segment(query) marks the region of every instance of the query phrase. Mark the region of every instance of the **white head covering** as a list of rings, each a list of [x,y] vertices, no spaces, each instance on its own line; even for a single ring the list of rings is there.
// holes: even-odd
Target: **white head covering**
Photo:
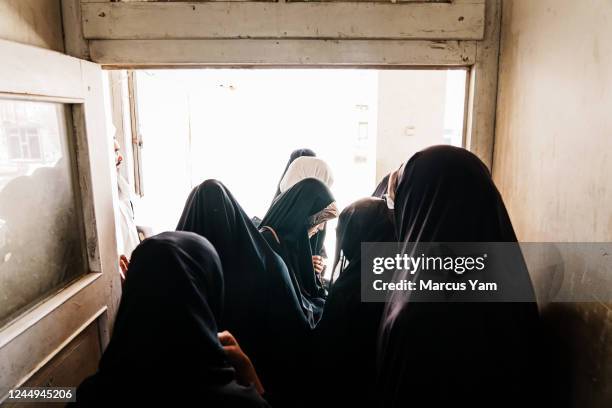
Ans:
[[[296,159],[291,163],[280,183],[280,190],[282,194],[299,182],[307,178],[314,178],[319,180],[325,184],[329,189],[333,183],[333,176],[330,168],[325,161],[316,157],[303,156]]]

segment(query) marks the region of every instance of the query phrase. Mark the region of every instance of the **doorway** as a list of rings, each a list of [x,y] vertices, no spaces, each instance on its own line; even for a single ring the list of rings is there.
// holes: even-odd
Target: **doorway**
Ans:
[[[216,178],[226,185],[250,217],[262,217],[268,209],[290,153],[297,148],[311,148],[332,167],[335,181],[332,190],[340,209],[360,198],[371,195],[377,183],[417,151],[435,144],[464,145],[466,69],[174,69],[133,71],[136,92],[137,130],[142,143],[136,146],[132,161],[140,177],[141,196],[134,203],[137,224],[150,227],[153,233],[174,229],[190,189],[207,179]],[[335,223],[331,222],[326,239],[327,254],[333,254],[335,246]]]

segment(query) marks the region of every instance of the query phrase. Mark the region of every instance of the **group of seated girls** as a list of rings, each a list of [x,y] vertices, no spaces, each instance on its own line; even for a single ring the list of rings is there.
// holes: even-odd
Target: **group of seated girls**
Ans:
[[[175,232],[165,232],[140,243],[131,259],[111,340],[101,359],[98,371],[78,387],[76,405],[106,405],[126,403],[170,403],[191,401],[190,406],[215,407],[378,407],[436,407],[441,406],[502,407],[532,406],[538,403],[533,394],[538,385],[538,310],[535,302],[499,303],[413,302],[391,297],[384,303],[361,302],[361,242],[514,242],[518,241],[499,193],[486,166],[468,150],[438,145],[418,152],[381,182],[374,195],[354,202],[340,213],[330,190],[332,179],[330,168],[311,151],[304,149],[293,152],[270,208],[262,219],[250,219],[223,183],[210,179],[192,189]],[[325,250],[323,246],[326,222],[338,216],[337,247],[331,281],[323,278]],[[527,270],[500,270],[528,281]]]

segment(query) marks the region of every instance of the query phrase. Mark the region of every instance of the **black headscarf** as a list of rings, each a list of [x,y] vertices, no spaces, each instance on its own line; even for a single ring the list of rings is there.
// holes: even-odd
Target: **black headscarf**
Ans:
[[[372,194],[372,197],[383,198],[385,194],[387,194],[388,189],[388,185],[390,174],[385,175],[383,178],[377,186]]]
[[[226,360],[224,352],[217,338],[216,318],[222,314],[224,282],[220,261],[212,245],[203,238],[191,233],[167,232],[145,240],[134,251],[128,272],[110,343],[101,360],[98,373],[86,380],[77,391],[77,405],[104,405],[113,401],[165,401],[192,398],[216,406],[258,407],[267,405],[252,388],[241,387],[234,382],[234,371]]]
[[[392,296],[386,306],[381,326],[378,369],[378,403],[385,407],[423,407],[451,405],[479,407],[521,406],[535,389],[534,373],[538,336],[538,311],[535,302],[515,303],[452,303],[448,302],[420,303]],[[448,146],[435,146],[415,154],[407,163],[396,188],[395,205],[396,227],[400,242],[516,242],[516,236],[501,197],[485,165],[474,155],[466,150]],[[502,266],[493,273],[509,275],[528,284],[532,292],[531,284],[518,245],[513,255],[520,258],[521,267],[513,271]]]
[[[339,216],[338,225],[336,229],[337,237],[336,258],[335,265],[339,265],[339,273],[333,284],[331,293],[345,290],[345,285],[351,285],[355,279],[359,279],[359,269],[361,262],[361,242],[396,242],[393,220],[384,200],[376,197],[368,197],[359,200],[346,207]]]
[[[435,146],[417,153],[408,161],[398,182],[395,199],[395,219],[400,240],[406,242],[517,242],[516,236],[501,197],[493,182],[488,168],[473,154],[467,150],[450,146]]]
[[[226,328],[242,338],[238,338],[248,349],[251,342],[251,334],[242,333],[239,326],[244,322],[259,316],[252,316],[250,301],[255,293],[265,290],[265,282],[261,282],[261,274],[265,274],[268,264],[271,260],[258,231],[252,224],[236,200],[222,183],[216,180],[206,180],[190,192],[176,230],[194,232],[205,237],[213,244],[220,256],[224,270],[226,286],[226,316],[220,323],[222,328]],[[258,271],[246,273],[249,268]],[[256,312],[265,313],[259,308]]]
[[[300,148],[302,149],[297,149],[292,152],[285,168],[282,175],[279,180],[274,198],[275,200],[281,193],[280,188],[280,184],[286,173],[289,167],[297,158],[305,156],[310,157],[316,157],[316,153],[310,149],[304,148]]]
[[[402,174],[404,165],[402,164],[398,169],[386,175],[381,181],[376,188],[372,195],[374,197],[384,198],[387,203],[388,207],[393,213],[394,205],[394,199],[398,183],[398,181]]]
[[[232,332],[253,362],[267,390],[277,391],[278,382],[287,376],[287,365],[291,365],[293,361],[284,357],[283,347],[287,347],[287,351],[314,326],[319,313],[318,306],[302,294],[296,279],[288,270],[281,257],[273,251],[226,187],[218,180],[207,180],[192,190],[176,229],[194,232],[207,238],[214,246],[219,254],[224,269],[225,287],[225,305],[221,328]],[[285,339],[278,344],[279,337]]]
[[[339,276],[332,284],[322,317],[314,333],[316,355],[322,363],[320,378],[326,402],[325,406],[372,406],[372,389],[375,379],[376,345],[380,320],[384,303],[366,303],[361,301],[361,242],[390,242],[395,241],[393,222],[385,201],[378,198],[364,198],[345,208],[340,215],[337,228],[337,249],[336,262],[340,268]]]
[[[322,257],[327,258],[327,253],[324,245],[326,236],[327,226],[325,226],[320,230],[309,239],[312,255],[317,255]]]
[[[275,200],[262,221],[263,235],[272,247],[283,259],[289,270],[297,280],[302,293],[310,299],[324,298],[325,291],[315,274],[312,262],[313,253],[308,235],[308,229],[313,225],[310,225],[310,218],[324,209],[335,201],[333,196],[327,187],[320,180],[309,178],[301,181],[280,196]],[[274,238],[264,227],[270,227],[278,235]],[[277,237],[280,242],[275,241]],[[316,314],[320,314],[320,309]]]
[[[277,189],[273,201],[281,194],[280,188],[280,184],[287,172],[291,164],[300,157],[316,157],[316,153],[310,149],[303,148],[301,149],[297,149],[292,152],[285,168],[281,176],[277,185]],[[313,255],[319,255],[325,257],[327,257],[324,245],[326,234],[326,227],[312,236],[310,240]],[[257,227],[262,224],[260,220],[256,224]]]

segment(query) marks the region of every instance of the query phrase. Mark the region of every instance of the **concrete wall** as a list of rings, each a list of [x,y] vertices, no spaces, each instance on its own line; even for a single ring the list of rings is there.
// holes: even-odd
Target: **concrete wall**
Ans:
[[[499,86],[493,176],[505,200],[521,241],[556,241],[583,242],[612,241],[612,21],[612,2],[608,0],[504,0],[503,4]],[[593,303],[542,304],[542,311],[553,337],[550,341],[558,346],[557,361],[562,363],[563,383],[558,383],[557,392],[567,392],[573,407],[600,407],[612,405],[612,305],[593,299]],[[567,279],[583,270],[566,270]]]
[[[40,47],[62,52],[64,51],[64,46],[62,25],[61,4],[60,0],[0,0],[0,39],[8,40]]]
[[[447,78],[446,70],[411,70],[409,75],[402,71],[387,71],[383,70],[379,72],[378,85],[378,117],[376,151],[376,179],[380,180],[388,173],[395,170],[413,154],[426,147],[444,142],[444,120]]]

